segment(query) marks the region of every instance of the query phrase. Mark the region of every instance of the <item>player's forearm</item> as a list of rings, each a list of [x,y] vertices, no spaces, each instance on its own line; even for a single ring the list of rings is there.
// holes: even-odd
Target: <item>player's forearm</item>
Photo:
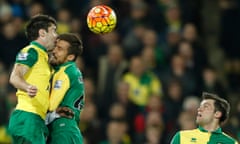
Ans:
[[[23,91],[27,92],[27,88],[28,88],[30,84],[29,84],[21,77],[17,75],[13,74],[10,76],[10,81],[9,81],[14,87]]]

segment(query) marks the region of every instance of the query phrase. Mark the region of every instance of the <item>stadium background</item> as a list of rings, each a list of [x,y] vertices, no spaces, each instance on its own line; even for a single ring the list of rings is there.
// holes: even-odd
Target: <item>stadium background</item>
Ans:
[[[68,32],[78,33],[82,37],[84,45],[84,53],[77,61],[79,67],[83,73],[86,90],[86,105],[81,117],[81,122],[79,126],[85,138],[85,144],[103,144],[110,140],[119,141],[124,144],[137,143],[149,143],[156,140],[160,143],[167,144],[176,131],[182,129],[191,129],[196,127],[194,122],[196,111],[202,91],[217,93],[230,101],[232,110],[230,120],[223,127],[226,132],[240,141],[240,129],[239,125],[240,119],[240,41],[240,2],[236,0],[111,0],[43,0],[39,1],[29,0],[0,0],[0,22],[1,27],[0,44],[0,143],[11,143],[5,132],[9,116],[16,103],[15,89],[8,84],[8,77],[17,52],[28,43],[24,35],[24,24],[32,16],[38,13],[49,14],[57,19],[59,33]],[[86,26],[86,16],[89,9],[96,4],[106,4],[112,7],[117,14],[118,22],[116,30],[110,34],[98,35],[91,33]],[[129,97],[128,91],[137,84],[133,83],[128,84],[128,75],[133,76],[142,72],[149,82],[141,83],[147,92],[143,93],[138,89]],[[135,97],[141,97],[139,102]],[[158,89],[153,90],[158,85]]]

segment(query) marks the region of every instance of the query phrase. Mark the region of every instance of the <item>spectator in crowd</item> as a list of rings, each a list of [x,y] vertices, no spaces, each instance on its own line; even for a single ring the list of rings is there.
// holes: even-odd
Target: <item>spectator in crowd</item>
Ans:
[[[99,113],[102,118],[106,117],[105,113],[109,108],[112,103],[117,99],[116,95],[116,91],[117,85],[121,78],[123,74],[126,70],[128,65],[127,62],[124,57],[122,49],[122,46],[117,44],[115,45],[116,44],[112,45],[109,45],[108,49],[107,54],[101,57],[100,56],[98,67],[99,67],[98,74],[97,94],[98,94],[97,100],[99,104],[101,111],[101,113]]]
[[[161,83],[157,76],[153,73],[146,70],[146,65],[139,56],[136,56],[131,59],[129,67],[129,72],[125,73],[123,76],[123,81],[127,82],[129,85],[130,90],[129,91],[129,96],[130,100],[140,107],[144,108],[145,107],[150,96],[156,94],[154,95],[162,96],[162,90]]]

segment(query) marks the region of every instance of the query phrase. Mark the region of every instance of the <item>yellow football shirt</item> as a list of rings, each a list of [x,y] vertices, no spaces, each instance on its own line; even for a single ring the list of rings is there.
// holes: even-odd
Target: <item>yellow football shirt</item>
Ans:
[[[30,42],[32,43],[28,46],[22,49],[18,54],[16,58],[16,63],[25,65],[29,67],[29,71],[25,74],[24,79],[30,84],[35,85],[38,89],[38,91],[35,97],[31,97],[27,95],[27,93],[18,89],[17,93],[16,94],[18,98],[18,103],[16,107],[16,109],[34,113],[40,115],[44,120],[49,106],[49,95],[50,83],[49,83],[51,76],[51,71],[50,67],[48,63],[48,57],[47,50],[43,46],[36,42]]]

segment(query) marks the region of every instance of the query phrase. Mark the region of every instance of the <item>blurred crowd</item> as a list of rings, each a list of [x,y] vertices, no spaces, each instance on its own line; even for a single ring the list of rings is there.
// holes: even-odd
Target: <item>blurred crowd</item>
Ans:
[[[203,91],[215,93],[231,102],[231,116],[228,122],[224,124],[223,129],[230,135],[240,140],[240,45],[240,2],[236,0],[38,0],[0,0],[0,107],[0,143],[12,143],[7,133],[8,118],[16,103],[16,89],[9,85],[8,77],[18,51],[29,43],[24,35],[24,26],[29,18],[39,13],[48,14],[57,19],[58,24],[57,33],[73,32],[79,34],[83,41],[84,49],[83,55],[77,59],[78,68],[83,72],[86,92],[86,105],[81,114],[79,126],[85,140],[84,144],[169,144],[173,135],[179,130],[196,128],[195,119],[196,113]],[[91,7],[100,4],[105,4],[113,8],[116,13],[118,20],[116,29],[109,34],[97,35],[89,31],[86,22],[86,16]]]

